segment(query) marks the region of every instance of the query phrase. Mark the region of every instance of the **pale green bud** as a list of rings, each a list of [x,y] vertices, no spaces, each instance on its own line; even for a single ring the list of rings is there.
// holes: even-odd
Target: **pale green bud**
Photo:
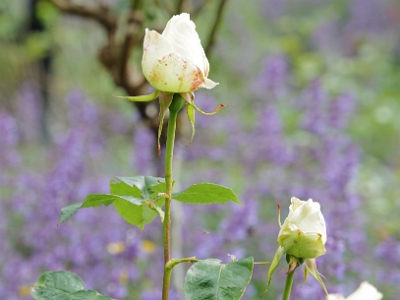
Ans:
[[[291,200],[292,203],[289,208],[289,214],[281,227],[278,237],[278,244],[284,249],[284,253],[297,257],[297,258],[310,259],[323,255],[326,251],[324,246],[327,239],[326,227],[324,218],[321,212],[319,203],[312,201],[314,200],[302,201],[294,197]]]

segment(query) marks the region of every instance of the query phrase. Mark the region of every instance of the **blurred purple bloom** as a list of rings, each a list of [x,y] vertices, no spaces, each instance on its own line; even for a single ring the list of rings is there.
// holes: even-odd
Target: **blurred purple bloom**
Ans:
[[[18,165],[20,162],[20,157],[18,153],[16,148],[19,141],[19,137],[17,125],[15,119],[7,111],[3,110],[0,113],[0,166],[1,169]]]
[[[272,98],[278,99],[286,94],[288,89],[288,80],[289,76],[288,63],[284,55],[282,54],[275,54],[277,55],[272,55],[266,58],[263,63],[263,68],[259,77],[257,90],[259,94],[263,94],[267,99]]]
[[[42,130],[41,126],[42,124],[43,113],[41,109],[41,96],[39,90],[33,83],[29,82],[24,82],[17,96],[17,112],[16,116],[18,120],[18,124],[21,135],[24,140],[32,141],[38,138],[40,130]]]

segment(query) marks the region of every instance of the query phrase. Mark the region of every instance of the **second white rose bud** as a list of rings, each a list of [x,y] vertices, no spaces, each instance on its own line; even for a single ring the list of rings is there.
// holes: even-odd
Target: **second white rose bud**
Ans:
[[[310,259],[318,257],[326,253],[326,251],[324,246],[327,240],[326,224],[320,208],[320,204],[310,199],[307,201],[302,201],[294,197],[293,196],[289,210],[289,214],[281,227],[278,237],[278,242],[280,246],[284,248],[284,252],[295,257],[305,259]]]

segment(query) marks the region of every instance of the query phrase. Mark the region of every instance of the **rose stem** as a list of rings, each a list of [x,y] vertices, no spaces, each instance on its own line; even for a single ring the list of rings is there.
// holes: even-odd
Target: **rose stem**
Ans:
[[[167,265],[170,260],[170,243],[171,205],[173,177],[172,178],[173,172],[172,167],[175,136],[178,111],[184,106],[185,102],[183,98],[179,94],[175,94],[172,102],[169,108],[170,113],[169,116],[166,145],[165,160],[165,171],[166,191],[167,197],[165,200],[165,213],[163,225],[164,249],[164,272],[162,294],[162,300],[168,300],[170,283],[172,271],[172,268],[167,268]]]
[[[282,300],[288,300],[290,299],[290,295],[292,287],[294,276],[295,271],[297,267],[287,275],[284,291],[282,298]]]

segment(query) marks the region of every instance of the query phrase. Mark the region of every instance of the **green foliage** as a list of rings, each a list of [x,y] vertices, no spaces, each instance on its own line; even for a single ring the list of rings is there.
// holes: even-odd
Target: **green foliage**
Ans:
[[[110,190],[112,194],[125,197],[131,197],[134,199],[139,201],[139,203],[133,203],[133,202],[120,199],[114,201],[114,205],[119,214],[129,223],[138,227],[143,230],[145,225],[151,222],[157,216],[157,210],[153,209],[150,206],[142,204],[147,200],[156,200],[158,196],[158,193],[165,192],[165,182],[163,178],[145,176],[138,176],[136,177],[116,177],[121,182],[111,183]],[[164,202],[162,198],[161,200],[163,201],[153,202],[153,205],[162,206]]]
[[[221,264],[221,261],[214,259],[208,259],[194,264],[189,270],[186,276],[184,286],[185,300],[234,300],[241,299],[245,291],[246,286],[248,285],[252,276],[254,263],[254,257],[249,257],[229,264]]]
[[[163,220],[163,213],[161,209],[164,202],[163,198],[158,197],[158,193],[165,193],[165,181],[163,178],[147,176],[138,176],[134,177],[116,177],[118,181],[110,183],[110,194],[92,194],[87,196],[83,203],[78,203],[70,205],[61,209],[61,215],[59,224],[69,218],[82,208],[101,206],[102,205],[108,206],[113,203],[119,214],[129,223],[137,226],[143,230],[144,226],[149,223],[155,218],[158,213]]]
[[[53,272],[46,272],[42,274],[34,285],[32,292],[32,296],[36,299],[51,299],[51,297],[60,297],[65,296],[76,291],[83,290],[84,288],[84,283],[82,279],[78,276],[73,273],[66,271],[55,271]]]
[[[34,299],[39,300],[106,300],[111,298],[105,295],[100,294],[92,290],[84,290],[84,283],[81,278],[73,273],[66,271],[54,271],[52,272],[46,272],[41,275],[31,290],[31,294]]]
[[[65,221],[71,217],[73,215],[81,208],[82,208],[83,203],[76,203],[62,208],[61,210],[61,214],[60,219],[58,223],[59,224]]]
[[[191,186],[187,189],[179,193],[172,194],[173,199],[177,200],[181,202],[192,204],[221,204],[230,201],[240,204],[242,204],[235,193],[230,189],[226,187],[211,183],[199,183]]]
[[[67,296],[64,300],[111,300],[111,298],[103,294],[101,294],[93,290],[84,290],[86,291],[81,291],[75,292]]]

